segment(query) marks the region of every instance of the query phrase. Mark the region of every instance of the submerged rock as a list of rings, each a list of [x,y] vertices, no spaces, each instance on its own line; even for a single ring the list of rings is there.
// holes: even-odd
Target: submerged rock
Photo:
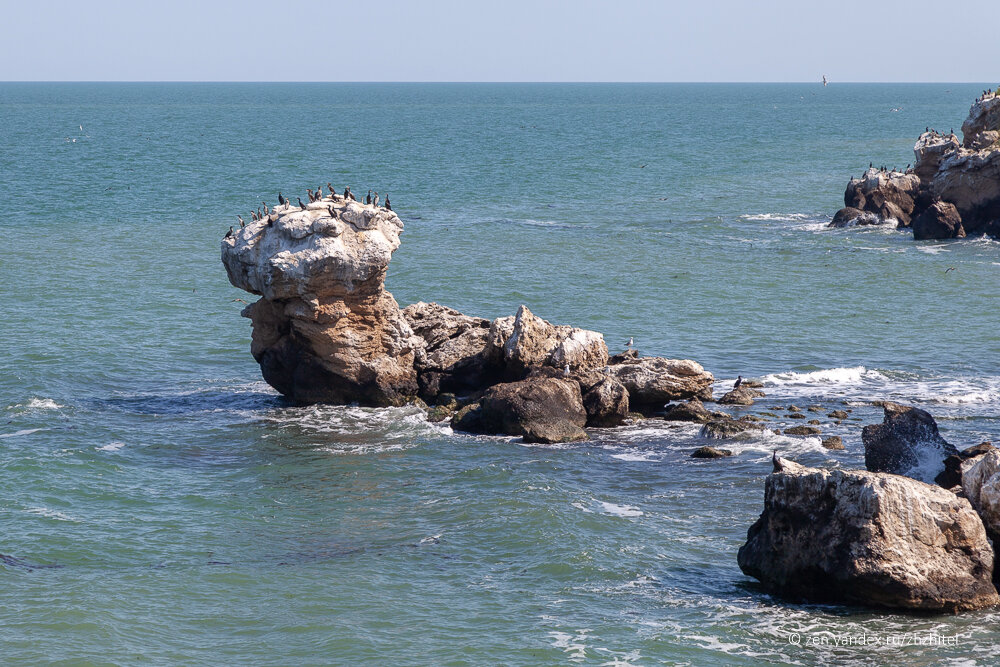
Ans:
[[[705,423],[701,430],[700,435],[703,437],[715,439],[727,439],[734,438],[744,433],[750,432],[755,433],[763,432],[766,428],[761,424],[752,420],[743,418],[739,419],[734,419],[725,415],[724,417],[717,417]]]
[[[794,435],[809,436],[821,434],[821,429],[815,426],[795,426],[786,428],[783,432],[787,435]]]
[[[865,426],[862,431],[862,439],[865,449],[865,466],[869,471],[899,474],[930,482],[944,469],[944,459],[951,454],[958,454],[957,450],[940,436],[936,422],[930,414],[923,410],[890,402],[883,402],[884,416],[882,424]]]
[[[754,404],[754,399],[764,397],[766,394],[762,391],[746,386],[741,385],[740,387],[732,390],[723,395],[718,401],[719,404],[740,405],[749,406]]]
[[[993,552],[980,519],[967,500],[941,488],[902,476],[864,471],[812,469],[776,457],[775,470],[765,481],[764,511],[748,531],[747,541],[738,552],[739,568],[779,595],[814,601],[835,601],[889,608],[952,612],[1000,604],[1000,597],[992,584]]]
[[[702,446],[693,451],[690,457],[695,458],[710,459],[728,457],[733,455],[731,450],[723,449],[719,449],[708,446]]]

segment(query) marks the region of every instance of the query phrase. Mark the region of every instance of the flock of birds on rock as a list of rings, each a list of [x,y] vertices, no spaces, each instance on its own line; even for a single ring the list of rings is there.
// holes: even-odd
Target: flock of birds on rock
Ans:
[[[350,186],[346,186],[342,195],[337,194],[332,184],[327,182],[328,194],[324,195],[322,185],[315,190],[307,189],[307,197],[309,203],[319,202],[324,200],[337,201],[358,201],[352,192]],[[256,222],[266,219],[269,227],[277,218],[277,207],[272,210],[264,200],[262,206],[250,212],[251,221]],[[379,207],[379,194],[370,189],[364,201],[365,205],[372,205]],[[292,203],[278,191],[278,205],[287,208],[293,207]],[[392,211],[391,202],[387,194],[382,208]],[[296,197],[299,210],[305,210],[307,206],[300,197]],[[231,238],[236,234],[232,225],[224,238]],[[236,215],[241,229],[247,225],[240,215]],[[331,216],[335,217],[332,208],[328,206]]]
[[[981,95],[976,102],[985,100],[988,97],[993,97],[997,95],[997,91],[991,89],[983,90]]]

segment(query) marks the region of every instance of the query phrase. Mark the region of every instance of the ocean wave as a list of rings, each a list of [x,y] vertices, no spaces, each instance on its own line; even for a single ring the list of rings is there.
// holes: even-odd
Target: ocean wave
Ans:
[[[813,386],[818,384],[829,385],[858,385],[867,380],[881,380],[887,378],[877,370],[869,370],[863,366],[856,367],[844,367],[802,372],[791,371],[766,375],[761,378],[765,387],[804,386]]]
[[[813,216],[801,213],[764,213],[760,214],[752,214],[740,216],[744,219],[754,221],[765,221],[796,222],[809,219]]]
[[[114,452],[123,448],[127,445],[122,442],[115,441],[96,448],[98,452],[99,451],[103,451]]]
[[[36,432],[48,430],[44,428],[35,428],[33,429],[24,429],[9,433],[0,433],[0,438],[8,438],[21,436],[25,435],[29,435]]]

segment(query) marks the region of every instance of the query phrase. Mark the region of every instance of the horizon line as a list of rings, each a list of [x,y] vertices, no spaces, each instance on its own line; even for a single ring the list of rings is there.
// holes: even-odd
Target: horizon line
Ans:
[[[278,80],[231,80],[215,79],[199,80],[177,79],[141,80],[127,79],[109,79],[103,80],[93,79],[67,80],[45,79],[34,80],[22,79],[0,80],[0,84],[33,83],[39,84],[50,83],[186,83],[193,84],[238,83],[313,85],[332,84],[539,84],[623,84],[627,85],[646,84],[656,85],[665,84],[719,84],[724,85],[757,84],[814,84],[823,85],[821,79],[809,80],[715,81],[693,80],[658,81],[623,81],[549,80],[537,81],[500,80],[366,80],[312,81]],[[980,85],[987,82],[969,81],[829,81],[830,85],[846,84],[853,85],[955,85],[973,84]]]

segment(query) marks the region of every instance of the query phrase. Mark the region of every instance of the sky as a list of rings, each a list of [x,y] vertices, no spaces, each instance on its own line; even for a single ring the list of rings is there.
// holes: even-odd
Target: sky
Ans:
[[[1000,16],[1000,0],[878,0],[871,2],[712,0],[681,2],[646,0],[383,0],[345,1],[287,0],[283,2],[191,0],[0,0],[4,27],[0,47],[0,81],[709,81],[713,82],[816,81],[824,74],[833,82],[995,82],[1000,80],[1000,58],[995,45]]]

